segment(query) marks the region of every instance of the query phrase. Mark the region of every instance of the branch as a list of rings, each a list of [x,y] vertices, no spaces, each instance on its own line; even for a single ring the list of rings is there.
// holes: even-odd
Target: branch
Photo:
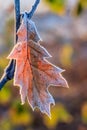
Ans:
[[[0,81],[0,89],[2,89],[6,82],[7,82],[13,78],[14,77],[15,67],[15,61],[13,60],[12,59],[9,63],[9,64],[6,68],[4,73]],[[20,25],[20,0],[15,0],[14,3],[15,1],[15,6],[16,20],[16,33]],[[16,36],[16,43],[17,41],[17,34]]]
[[[40,2],[40,0],[36,0],[33,6],[32,7],[31,11],[28,13],[27,14],[28,18],[31,19],[34,14],[35,10],[36,12],[37,7]]]
[[[9,63],[9,64],[6,68],[4,73],[0,81],[0,89],[2,89],[6,82],[7,82],[12,79],[13,79],[15,70],[15,64],[16,64],[15,60],[11,60]],[[16,18],[16,33],[20,25],[20,0],[14,0],[15,4],[15,8]],[[27,14],[28,18],[31,19],[33,15],[36,10],[38,5],[40,2],[40,0],[36,0],[34,5],[32,7],[31,11],[28,13]],[[16,43],[18,38],[16,34]]]

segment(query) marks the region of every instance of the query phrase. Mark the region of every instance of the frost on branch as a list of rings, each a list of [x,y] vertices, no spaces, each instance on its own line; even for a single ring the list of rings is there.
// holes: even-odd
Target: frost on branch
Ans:
[[[26,99],[26,97],[28,101],[33,110],[37,107],[39,108],[41,112],[47,114],[49,117],[50,115],[50,104],[55,104],[54,100],[52,96],[49,92],[48,89],[50,85],[59,86],[68,87],[66,80],[62,77],[61,72],[63,72],[63,70],[58,67],[55,66],[46,60],[46,58],[50,57],[50,55],[46,50],[45,48],[40,45],[40,38],[33,22],[27,18],[26,14],[24,14],[24,17],[21,24],[19,29],[17,33],[18,37],[18,42],[14,47],[12,51],[8,57],[10,59],[15,59],[16,61],[16,68],[14,78],[14,85],[16,85],[20,87],[20,91],[22,104],[24,104]]]

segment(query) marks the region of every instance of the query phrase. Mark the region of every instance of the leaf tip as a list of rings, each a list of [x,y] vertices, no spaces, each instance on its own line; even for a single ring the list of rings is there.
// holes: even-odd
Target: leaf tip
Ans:
[[[68,88],[69,88],[69,86],[66,80],[63,78],[64,81],[63,86],[63,87]]]

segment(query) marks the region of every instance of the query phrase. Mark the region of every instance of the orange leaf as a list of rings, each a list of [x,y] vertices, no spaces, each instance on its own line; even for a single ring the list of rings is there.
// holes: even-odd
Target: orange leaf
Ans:
[[[66,80],[62,77],[61,72],[63,72],[63,70],[55,66],[46,60],[47,57],[50,57],[50,55],[46,50],[45,48],[40,45],[38,41],[40,40],[38,34],[34,25],[30,24],[33,23],[25,17],[27,16],[25,16],[19,29],[17,35],[18,33],[18,43],[17,43],[8,57],[10,59],[15,59],[16,61],[16,66],[14,78],[14,85],[16,85],[20,86],[20,91],[22,103],[23,105],[25,102],[26,97],[28,101],[33,110],[37,107],[42,111],[40,112],[46,113],[49,117],[50,115],[50,104],[55,104],[54,100],[50,93],[49,94],[48,88],[50,85],[59,86],[68,87]],[[32,27],[31,29],[29,25],[32,25]]]

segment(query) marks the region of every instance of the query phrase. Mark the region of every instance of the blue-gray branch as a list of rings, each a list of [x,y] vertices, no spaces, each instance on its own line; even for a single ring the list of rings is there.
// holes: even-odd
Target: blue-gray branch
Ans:
[[[0,81],[0,88],[1,90],[6,83],[7,82],[12,79],[13,79],[15,70],[15,66],[16,62],[15,60],[11,60],[6,68],[4,73]],[[20,25],[20,0],[14,0],[15,4],[15,8],[16,18],[16,33]],[[31,19],[33,15],[36,10],[38,5],[40,2],[40,0],[36,0],[33,6],[32,7],[31,11],[28,13],[27,14],[28,18]],[[16,36],[16,43],[17,41],[17,34]]]
[[[40,0],[36,0],[33,6],[32,7],[31,11],[28,13],[27,14],[29,19],[31,19],[34,14],[35,10],[36,12],[37,7],[40,2]]]
[[[11,60],[6,68],[4,73],[0,81],[0,89],[2,89],[6,82],[7,82],[13,78],[14,77],[15,67],[15,61],[13,60]],[[15,0],[14,3],[15,1],[15,6],[16,20],[16,33],[20,25],[20,0]],[[17,40],[17,35],[16,37],[16,42]]]

